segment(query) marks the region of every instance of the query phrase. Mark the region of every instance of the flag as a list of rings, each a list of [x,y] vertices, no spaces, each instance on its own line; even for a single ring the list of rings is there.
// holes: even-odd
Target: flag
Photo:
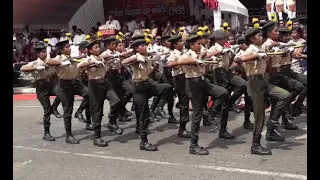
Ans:
[[[203,0],[204,4],[208,7],[216,11],[218,10],[219,3],[218,0]]]

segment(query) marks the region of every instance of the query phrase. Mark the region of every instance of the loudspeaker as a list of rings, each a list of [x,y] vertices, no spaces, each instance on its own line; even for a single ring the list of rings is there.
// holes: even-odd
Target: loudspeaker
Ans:
[[[196,10],[205,9],[205,5],[203,1],[204,0],[193,0],[193,5]]]

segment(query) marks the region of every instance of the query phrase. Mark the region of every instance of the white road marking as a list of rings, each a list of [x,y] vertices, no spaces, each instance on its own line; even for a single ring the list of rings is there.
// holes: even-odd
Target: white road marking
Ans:
[[[13,108],[42,108],[42,106],[13,106]],[[80,106],[73,106],[74,108],[78,108]]]
[[[262,136],[266,136],[266,134],[267,130],[263,130],[261,134]]]
[[[129,162],[140,163],[152,164],[163,165],[176,166],[183,167],[187,167],[203,169],[207,169],[219,171],[234,172],[248,174],[249,174],[278,177],[285,178],[297,179],[306,180],[307,176],[303,175],[286,173],[274,172],[264,171],[245,169],[235,168],[231,168],[218,166],[198,165],[183,163],[166,162],[162,161],[158,161],[142,159],[138,159],[122,157],[118,157],[102,155],[87,154],[81,153],[75,153],[64,151],[60,151],[44,149],[20,146],[13,146],[13,148],[17,149],[21,149],[33,151],[44,152],[50,152],[62,154],[69,154],[77,156],[105,159],[123,161]]]
[[[27,160],[29,161],[25,161],[20,163],[15,163],[12,165],[16,168],[20,167],[24,165],[32,162],[32,160]]]
[[[307,134],[305,134],[301,136],[295,138],[295,140],[303,140],[307,139]]]

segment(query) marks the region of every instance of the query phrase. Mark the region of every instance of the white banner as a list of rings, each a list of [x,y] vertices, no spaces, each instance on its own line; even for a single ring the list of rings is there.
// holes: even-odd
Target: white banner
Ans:
[[[217,11],[213,10],[214,24],[214,30],[220,29],[221,25],[221,11],[219,6]]]

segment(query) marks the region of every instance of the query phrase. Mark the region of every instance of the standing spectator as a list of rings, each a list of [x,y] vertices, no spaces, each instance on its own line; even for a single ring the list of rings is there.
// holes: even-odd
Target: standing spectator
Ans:
[[[150,13],[147,17],[147,15],[144,15],[144,20],[142,21],[141,22],[143,28],[145,29],[149,29],[150,27],[150,22],[151,24],[150,18],[151,20],[150,15],[151,17]]]
[[[133,16],[134,17],[129,17],[128,22],[126,24],[128,28],[128,29],[132,34],[134,31],[137,27],[137,22],[135,21],[135,17]]]
[[[28,25],[27,24],[23,30],[22,29],[22,34],[26,39],[26,45],[28,42],[28,38],[30,34],[30,30]]]
[[[156,27],[155,21],[151,21],[150,24],[150,34],[154,35],[152,36],[155,37],[156,37],[158,30],[157,25]]]
[[[55,37],[53,37],[52,33],[49,32],[48,35],[49,39],[48,37],[48,45],[53,46],[51,47],[55,47],[58,42],[58,39]]]
[[[77,30],[77,34],[74,36],[73,41],[75,43],[79,43],[86,40],[86,35],[81,31],[83,30],[79,29]]]
[[[111,14],[109,14],[108,17],[109,20],[106,22],[106,25],[114,25],[115,26],[117,31],[120,31],[121,29],[121,27],[119,21],[114,19],[113,15]]]
[[[27,47],[28,61],[32,61],[36,59],[36,57],[34,49],[36,46],[38,42],[38,40],[35,35],[34,33],[30,33],[30,36],[28,38],[29,42]]]
[[[13,43],[13,47],[16,51],[15,56],[15,58],[18,64],[20,61],[24,61],[24,50],[26,47],[26,40],[24,39],[23,38],[21,33],[19,32],[20,33],[16,33],[16,39]]]
[[[167,21],[166,25],[167,26],[163,28],[162,32],[162,36],[169,35],[171,35],[171,32],[173,29],[172,25],[170,21]]]
[[[43,39],[47,38],[47,34],[43,28],[40,28],[40,32],[39,32],[37,37],[38,37],[39,40],[43,41]]]
[[[72,40],[77,33],[77,29],[78,29],[76,25],[73,25],[72,28],[71,36]]]

